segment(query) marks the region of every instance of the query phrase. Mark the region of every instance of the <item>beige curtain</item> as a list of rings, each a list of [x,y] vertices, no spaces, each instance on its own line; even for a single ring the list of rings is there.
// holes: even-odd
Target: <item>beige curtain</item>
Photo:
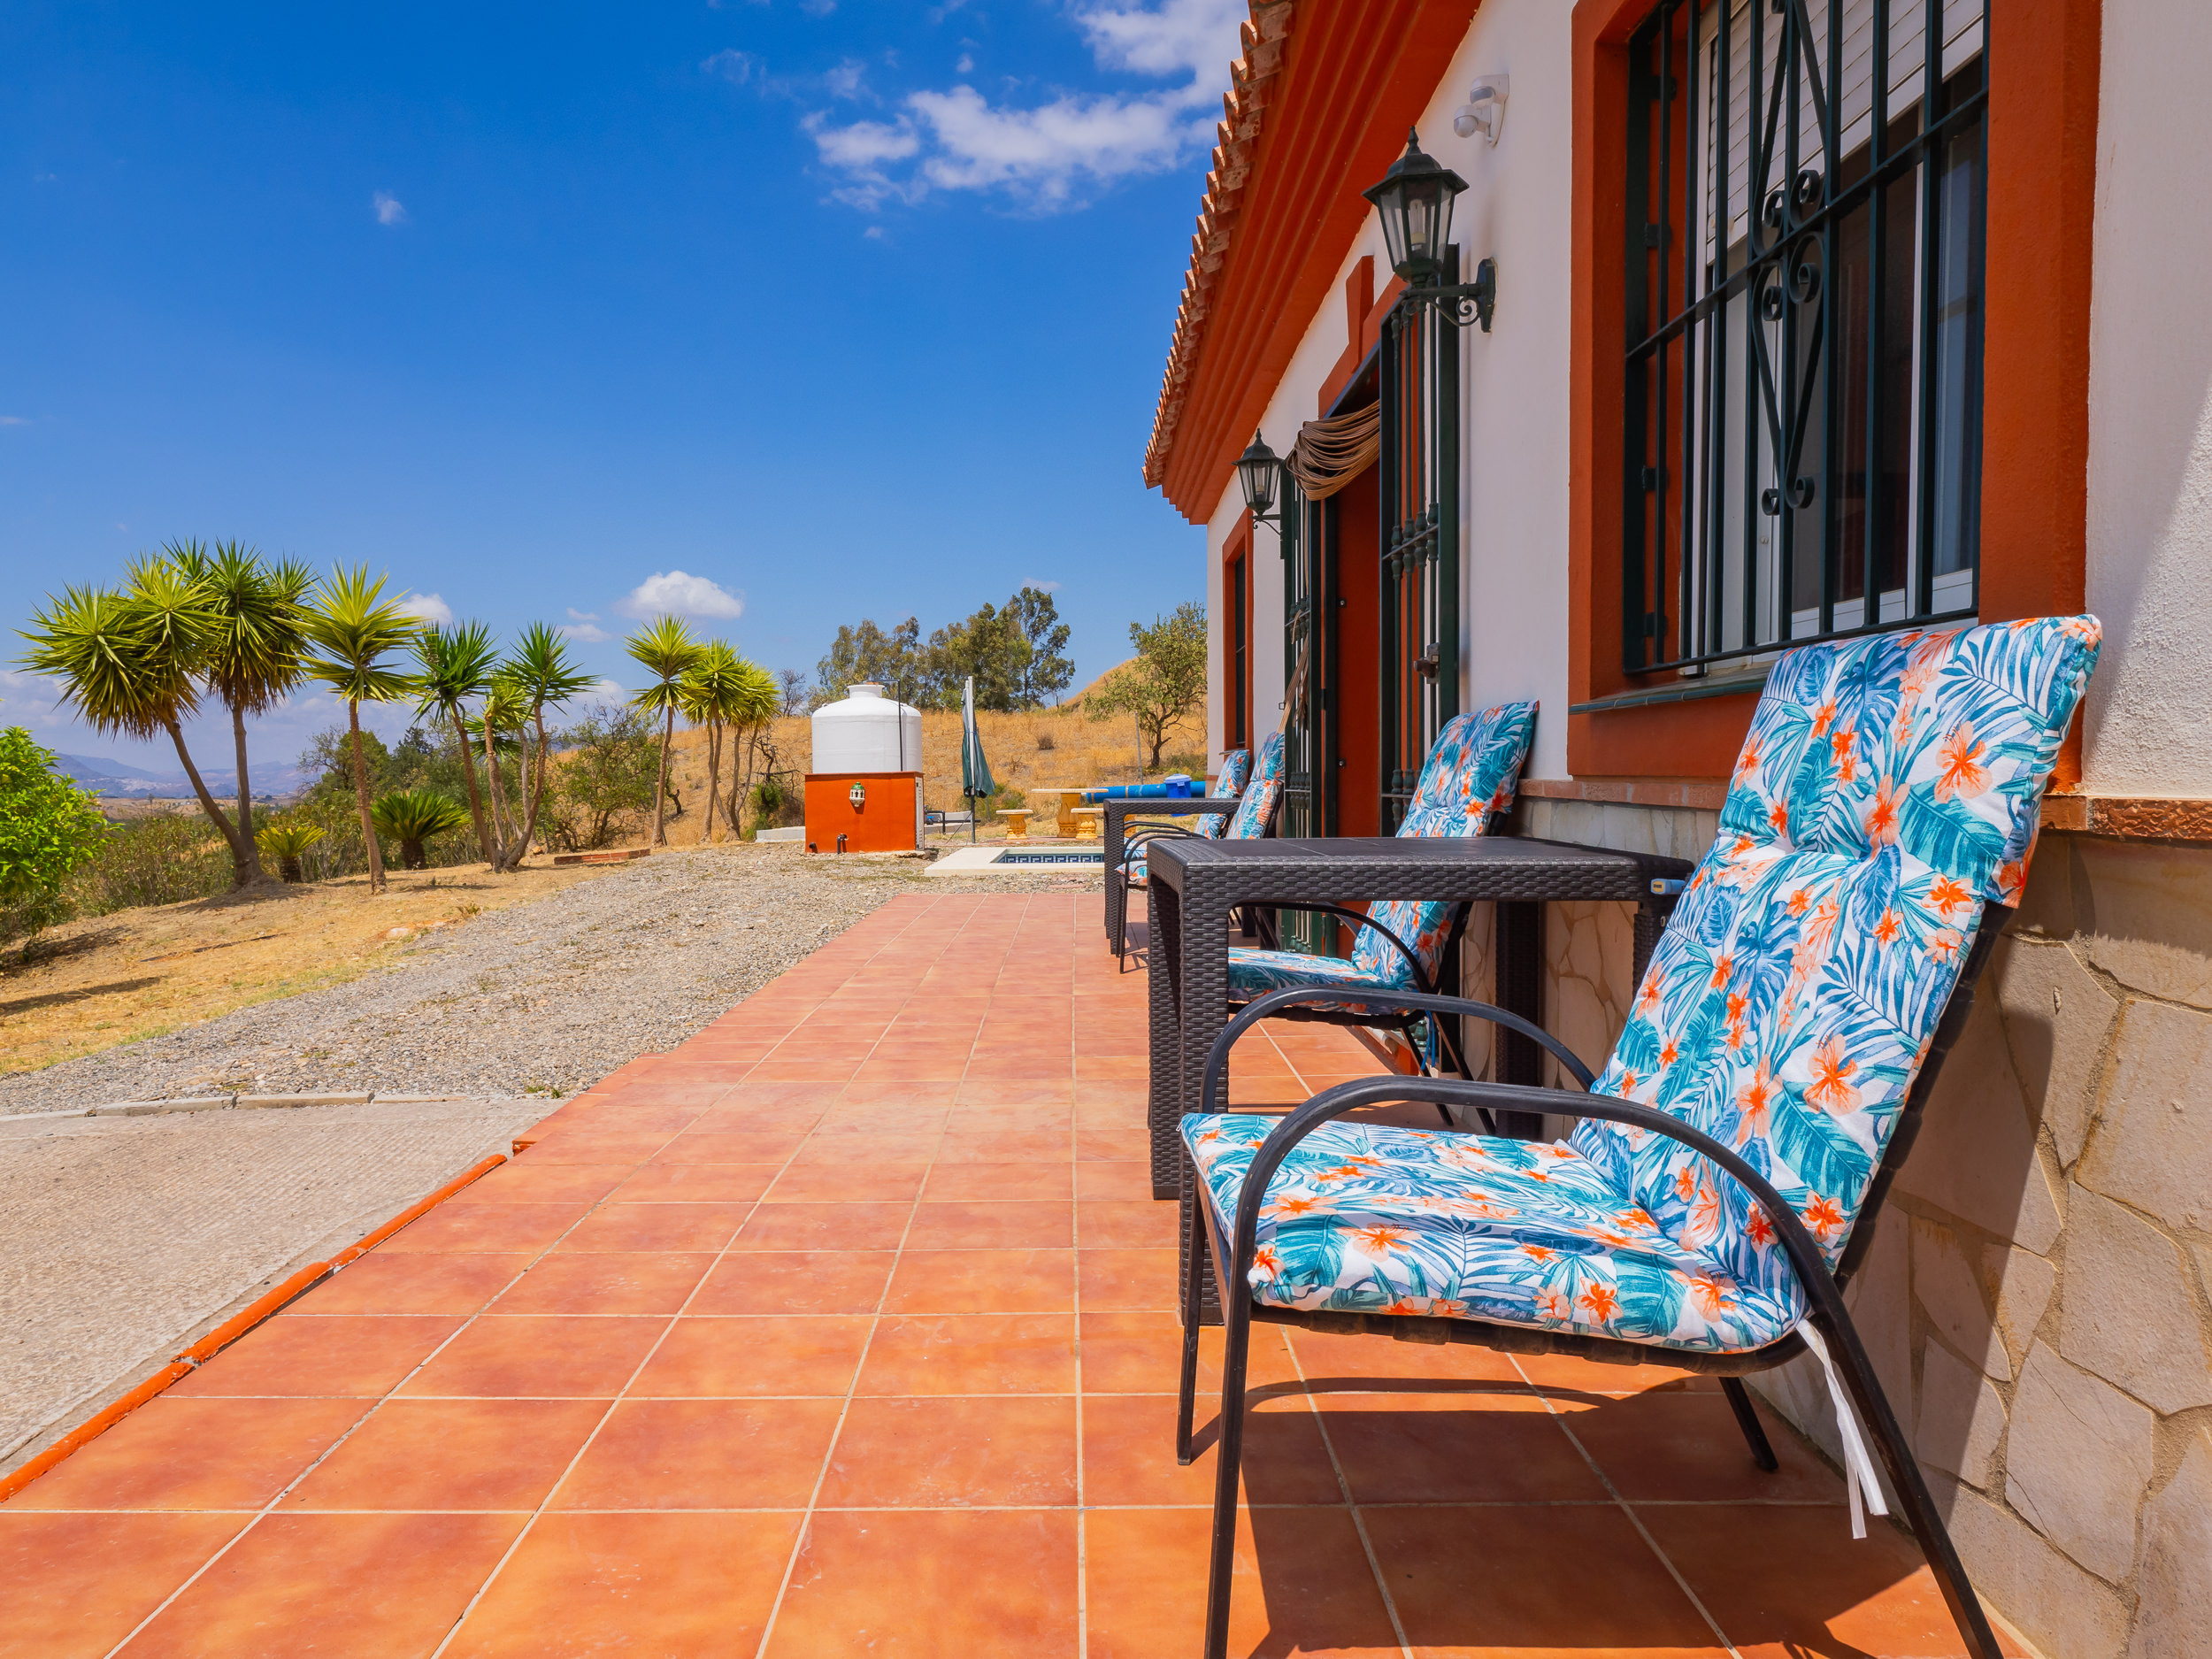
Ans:
[[[1291,450],[1286,465],[1309,500],[1323,500],[1347,487],[1355,477],[1375,461],[1379,449],[1379,403],[1343,415],[1305,422]]]

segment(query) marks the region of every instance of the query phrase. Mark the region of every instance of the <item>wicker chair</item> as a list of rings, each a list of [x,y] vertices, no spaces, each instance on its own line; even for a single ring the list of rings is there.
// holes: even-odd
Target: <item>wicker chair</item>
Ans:
[[[1188,814],[1199,810],[1195,803],[1110,803],[1107,924],[1111,947],[1118,960],[1125,957],[1128,893],[1148,887],[1146,849],[1153,841],[1179,837],[1237,840],[1261,838],[1271,833],[1283,791],[1285,741],[1279,732],[1263,740],[1248,787],[1245,774],[1250,757],[1245,750],[1230,751],[1217,784],[1215,797],[1234,804],[1202,813],[1194,828],[1170,821],[1140,824],[1123,830],[1124,814],[1138,810]],[[1119,839],[1126,855],[1118,860],[1113,855],[1113,843]]]
[[[1249,1328],[1254,1320],[1631,1363],[1652,1359],[1718,1376],[1760,1467],[1775,1467],[1740,1378],[1812,1351],[1837,1399],[1855,1528],[1881,1498],[1858,1426],[1864,1425],[1971,1655],[1996,1659],[2000,1649],[1839,1296],[1871,1240],[1868,1225],[1912,1143],[1942,1060],[1964,1025],[1978,978],[2024,886],[2045,781],[2097,655],[2098,624],[2087,617],[1868,638],[1790,651],[1776,664],[1737,764],[1720,828],[1655,951],[1621,1038],[1601,1075],[1525,1020],[1479,1003],[1404,992],[1401,1010],[1480,1017],[1540,1041],[1586,1093],[1443,1079],[1368,1079],[1325,1092],[1284,1118],[1192,1113],[1182,1120],[1190,1205],[1178,1454],[1190,1462],[1200,1293],[1210,1259],[1227,1323],[1206,1654],[1220,1659],[1225,1646]],[[1400,1102],[1566,1114],[1581,1119],[1570,1141],[1553,1145],[1339,1120],[1362,1106]],[[1210,1056],[1208,1101],[1240,1032],[1319,990],[1258,997],[1225,1030]]]

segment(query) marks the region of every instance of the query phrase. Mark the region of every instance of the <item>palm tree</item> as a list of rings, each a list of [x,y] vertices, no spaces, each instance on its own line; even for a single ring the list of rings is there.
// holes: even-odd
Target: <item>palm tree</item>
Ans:
[[[741,780],[734,777],[728,818],[734,833],[742,833],[741,817],[737,804],[749,795],[753,765],[760,739],[782,705],[782,689],[776,678],[764,669],[741,657],[739,682],[727,706],[726,717],[745,738],[745,766]]]
[[[165,561],[199,590],[218,622],[199,671],[207,685],[231,713],[235,757],[236,833],[233,841],[237,887],[263,877],[253,829],[245,718],[280,705],[305,676],[307,599],[315,584],[309,566],[290,559],[265,565],[255,550],[234,541],[218,543],[211,551],[195,541],[165,545]]]
[[[552,627],[539,622],[524,631],[512,655],[501,666],[498,678],[520,713],[534,730],[537,740],[534,781],[526,728],[523,767],[524,815],[517,838],[503,849],[496,867],[507,871],[518,867],[533,837],[546,787],[549,745],[544,718],[548,706],[557,707],[594,684],[593,677],[579,669],[566,640]]]
[[[682,706],[680,680],[699,658],[703,650],[685,621],[672,615],[664,615],[625,641],[629,655],[656,678],[657,683],[634,694],[630,702],[642,710],[664,716],[664,729],[657,780],[653,845],[664,845],[664,807],[673,721]]]
[[[496,657],[488,629],[481,623],[471,622],[444,629],[434,624],[422,628],[411,648],[421,670],[413,678],[419,716],[435,709],[451,721],[457,737],[472,818],[480,849],[488,864],[495,859],[492,833],[487,823],[465,708],[466,702],[488,691]]]
[[[681,681],[679,693],[685,718],[695,725],[705,725],[709,734],[709,772],[706,813],[701,833],[703,844],[711,842],[715,813],[719,802],[718,789],[725,708],[734,688],[736,672],[742,660],[725,640],[710,641]]]
[[[373,895],[386,890],[381,853],[375,833],[358,714],[360,703],[399,701],[412,689],[408,678],[382,665],[385,657],[406,647],[419,630],[420,622],[400,608],[397,599],[382,597],[387,578],[371,580],[365,565],[336,570],[317,588],[308,620],[308,636],[323,655],[309,660],[306,672],[328,686],[347,703],[359,814]]]
[[[168,734],[202,809],[229,845],[238,886],[257,865],[250,849],[242,852],[238,829],[221,810],[194,764],[181,732],[181,722],[197,711],[200,691],[196,676],[219,624],[197,588],[172,567],[156,560],[141,560],[131,567],[129,586],[121,592],[71,586],[38,612],[22,635],[33,647],[21,660],[26,669],[59,680],[63,696],[96,731],[142,740]]]
[[[472,724],[472,733],[481,741],[489,781],[495,849],[492,862],[496,868],[500,849],[506,844],[515,816],[506,802],[499,753],[503,749],[511,754],[521,747],[519,735],[525,728],[518,687],[502,674],[495,672],[484,693],[477,718]],[[518,761],[518,787],[522,778]]]

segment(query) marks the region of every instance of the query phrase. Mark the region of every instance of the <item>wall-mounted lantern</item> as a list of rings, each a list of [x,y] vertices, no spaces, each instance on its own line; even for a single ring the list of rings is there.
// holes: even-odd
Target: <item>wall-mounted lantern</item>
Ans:
[[[1281,462],[1257,431],[1253,441],[1235,463],[1240,484],[1248,508],[1255,522],[1272,522]]]
[[[1450,273],[1449,231],[1453,204],[1467,187],[1463,179],[1420,150],[1416,131],[1409,128],[1407,148],[1381,181],[1362,193],[1379,211],[1391,268],[1409,286],[1409,298],[1418,303],[1435,303],[1462,326],[1472,320],[1486,334],[1491,328],[1495,294],[1495,261],[1487,257],[1479,263],[1473,283],[1462,285],[1445,281]]]
[[[849,799],[853,809],[856,813],[864,808],[866,795],[864,785],[856,780],[849,790]]]

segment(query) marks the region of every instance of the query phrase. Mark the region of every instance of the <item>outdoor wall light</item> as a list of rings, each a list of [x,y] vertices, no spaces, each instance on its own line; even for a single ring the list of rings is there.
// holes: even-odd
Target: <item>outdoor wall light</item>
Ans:
[[[1281,462],[1256,430],[1255,439],[1235,463],[1243,497],[1255,522],[1271,522]]]
[[[1472,284],[1448,284],[1452,258],[1449,229],[1454,201],[1467,188],[1464,180],[1419,149],[1417,132],[1409,128],[1407,148],[1381,181],[1362,193],[1379,211],[1391,268],[1408,286],[1411,301],[1436,304],[1462,326],[1471,321],[1490,332],[1495,294],[1495,261],[1486,258],[1479,264]]]
[[[863,810],[865,803],[866,794],[864,787],[862,783],[855,782],[849,790],[849,799],[853,809],[856,811]]]
[[[1479,130],[1494,148],[1498,142],[1509,94],[1509,78],[1503,74],[1477,79],[1471,90],[1470,101],[1454,112],[1453,127],[1460,137],[1471,137]]]

